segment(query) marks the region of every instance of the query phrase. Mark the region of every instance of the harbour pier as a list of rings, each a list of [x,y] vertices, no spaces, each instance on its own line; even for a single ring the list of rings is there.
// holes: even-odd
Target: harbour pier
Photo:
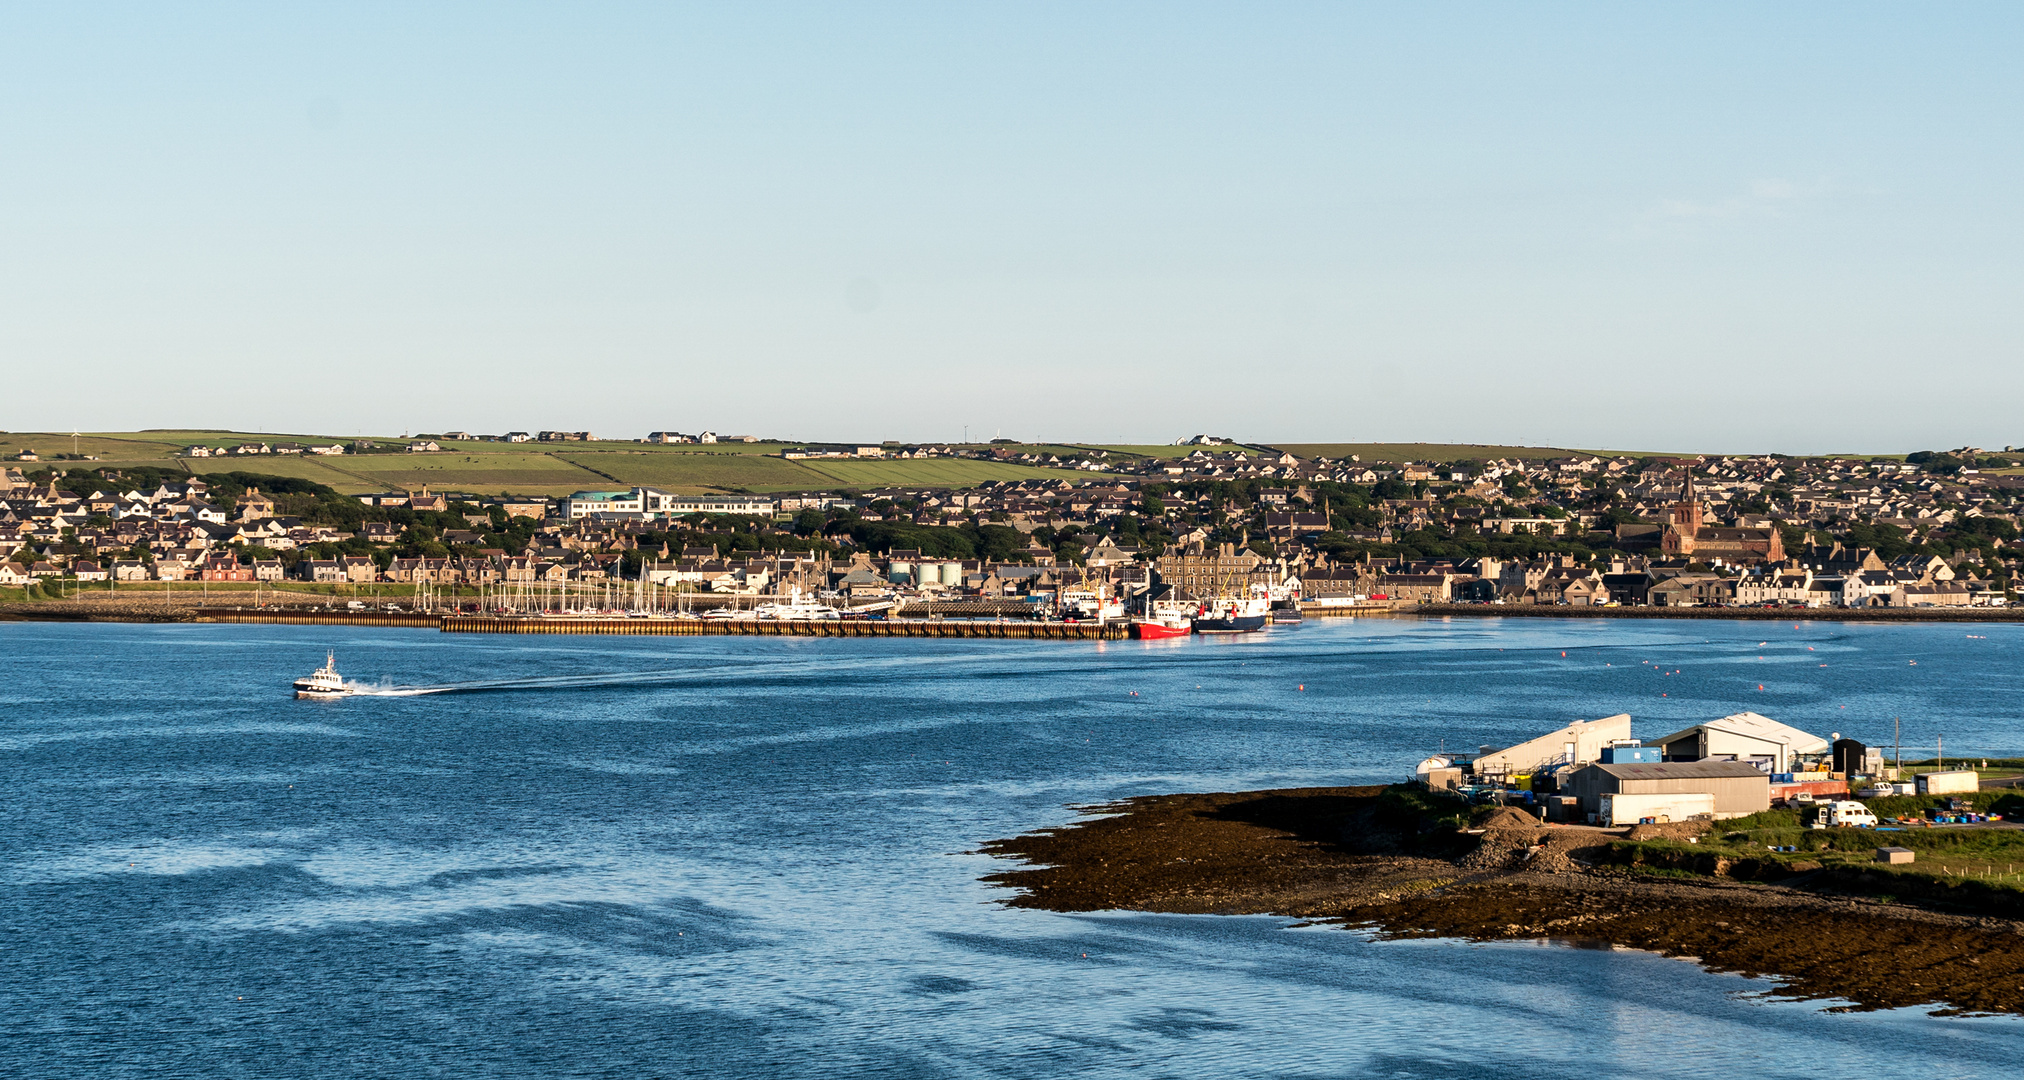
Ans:
[[[741,636],[963,638],[1050,640],[1123,640],[1132,636],[1128,622],[1070,622],[1029,619],[686,619],[593,615],[486,615],[244,608],[204,608],[197,611],[198,621],[276,624],[432,628],[448,633],[544,634],[647,636]]]

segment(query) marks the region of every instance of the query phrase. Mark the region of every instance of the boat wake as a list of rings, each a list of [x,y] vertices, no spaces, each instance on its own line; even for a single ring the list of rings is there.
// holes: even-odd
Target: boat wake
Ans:
[[[581,689],[670,684],[708,678],[742,677],[747,678],[777,677],[778,671],[757,672],[746,668],[695,668],[630,672],[566,674],[426,685],[370,684],[356,682],[346,683],[346,697],[410,697],[441,694]]]

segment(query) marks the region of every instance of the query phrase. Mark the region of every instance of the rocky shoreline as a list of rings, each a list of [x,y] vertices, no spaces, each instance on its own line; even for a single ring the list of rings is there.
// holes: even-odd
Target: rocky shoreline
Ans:
[[[1388,938],[1449,937],[1476,940],[1557,939],[1624,946],[1692,960],[1711,970],[1776,977],[1779,996],[1836,1002],[1845,1009],[1928,1007],[1942,1012],[2024,1014],[2024,922],[1970,911],[1947,911],[1836,891],[1831,875],[1794,877],[1776,884],[1635,868],[1611,861],[1615,841],[1694,832],[1699,826],[1641,826],[1642,833],[1531,824],[1514,811],[1494,816],[1477,832],[1429,821],[1423,809],[1373,786],[1151,796],[1086,808],[1081,822],[986,844],[982,851],[1027,864],[985,879],[1018,891],[1007,904],[1056,911],[1125,910],[1198,914],[1268,914],[1337,922]]]

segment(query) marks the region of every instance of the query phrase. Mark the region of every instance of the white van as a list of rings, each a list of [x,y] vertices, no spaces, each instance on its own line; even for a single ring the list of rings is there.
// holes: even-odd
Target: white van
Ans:
[[[1879,823],[1875,814],[1860,802],[1841,800],[1821,805],[1817,808],[1812,826],[1816,829],[1840,827],[1876,828]]]

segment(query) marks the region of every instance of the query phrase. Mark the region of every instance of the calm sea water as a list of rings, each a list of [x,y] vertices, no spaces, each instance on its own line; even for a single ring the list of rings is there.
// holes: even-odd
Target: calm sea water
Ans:
[[[1435,748],[1513,741],[1565,720],[1629,711],[1644,736],[1747,708],[1805,727],[1887,743],[1896,716],[1910,746],[1944,737],[1950,755],[2024,753],[2024,627],[1471,620],[1316,622],[1241,639],[1110,643],[518,638],[278,627],[0,625],[0,929],[0,1073],[10,1076],[897,1077],[2013,1077],[2024,1021],[1843,1013],[1766,996],[1776,987],[1640,953],[1547,944],[1382,943],[1285,919],[1053,914],[1005,909],[977,878],[1003,864],[968,853],[981,841],[1068,820],[1068,806],[1138,793],[1384,781]],[[432,685],[573,676],[583,685],[298,703],[286,689],[329,649],[352,678]]]

